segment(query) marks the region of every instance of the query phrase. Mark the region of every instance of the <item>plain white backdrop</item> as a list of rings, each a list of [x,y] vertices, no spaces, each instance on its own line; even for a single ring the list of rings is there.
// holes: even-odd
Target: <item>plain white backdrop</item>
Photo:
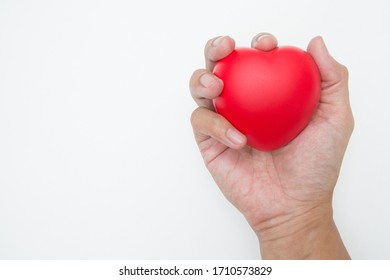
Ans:
[[[193,137],[189,120],[192,110],[196,107],[189,94],[188,81],[194,69],[203,68],[203,46],[209,38],[219,35],[228,35],[235,38],[238,46],[249,46],[252,37],[259,32],[267,31],[276,35],[280,45],[293,45],[304,48],[313,36],[322,35],[334,57],[350,69],[350,92],[356,125],[343,165],[334,200],[335,219],[352,259],[390,259],[390,163],[390,110],[389,55],[390,43],[388,1],[302,1],[202,1],[128,1],[108,0],[28,1],[0,0],[0,259],[255,259],[260,257],[257,240],[243,217],[221,194],[204,166]]]

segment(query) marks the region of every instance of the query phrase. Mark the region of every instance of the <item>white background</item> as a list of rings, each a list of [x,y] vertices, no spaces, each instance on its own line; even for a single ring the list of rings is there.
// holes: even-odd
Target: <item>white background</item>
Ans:
[[[388,268],[390,260],[360,260],[347,262],[334,260],[301,261],[297,260],[273,260],[261,261],[260,266],[258,260],[0,260],[0,279],[15,280],[22,280],[26,279],[37,280],[66,280],[70,279],[79,280],[92,279],[96,280],[143,279],[201,279],[205,280],[230,279],[251,280],[255,279],[290,280],[326,280],[333,279],[336,273],[339,279],[388,279],[390,275]],[[163,271],[169,271],[179,273],[188,273],[190,268],[195,275],[189,276],[184,275],[166,276],[156,275],[154,269],[159,270],[160,266]],[[244,268],[248,267],[260,267],[273,269],[269,275],[263,269],[265,276],[257,275],[258,271]],[[145,272],[153,275],[134,275],[130,275],[138,268],[144,268]],[[220,267],[229,268],[229,276],[224,269],[221,274]],[[120,269],[123,273],[126,266],[127,275],[120,275]],[[216,277],[215,272],[222,276]],[[203,274],[198,272],[202,268]],[[239,271],[240,266],[241,276]]]
[[[209,38],[219,35],[231,35],[239,46],[248,46],[252,37],[258,32],[267,31],[277,35],[280,45],[293,45],[304,48],[313,36],[323,35],[331,54],[350,69],[350,89],[356,127],[348,149],[335,193],[335,219],[351,256],[356,259],[390,259],[390,181],[389,177],[390,141],[389,79],[390,43],[388,1],[205,1],[128,1],[106,0],[30,1],[0,0],[0,259],[255,259],[260,257],[256,238],[240,213],[225,200],[205,168],[196,146],[189,121],[192,110],[196,107],[189,94],[188,79],[195,69],[203,67],[203,46]]]

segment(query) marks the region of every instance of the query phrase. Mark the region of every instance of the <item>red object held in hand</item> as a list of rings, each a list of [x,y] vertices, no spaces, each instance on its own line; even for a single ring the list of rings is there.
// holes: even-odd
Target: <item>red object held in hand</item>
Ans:
[[[239,48],[235,50],[228,56],[218,61],[214,68],[214,74],[225,82],[221,95],[213,100],[214,106],[217,112],[222,115],[240,131],[247,136],[248,145],[260,150],[269,151],[277,149],[287,144],[297,136],[307,125],[315,112],[319,101],[321,89],[321,77],[317,66],[313,59],[307,52],[295,47],[278,47],[268,52],[250,48]]]

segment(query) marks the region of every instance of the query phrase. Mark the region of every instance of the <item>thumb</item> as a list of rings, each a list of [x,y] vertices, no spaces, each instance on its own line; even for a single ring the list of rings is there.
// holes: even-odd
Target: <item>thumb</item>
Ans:
[[[312,56],[316,63],[319,69],[321,77],[322,85],[321,84],[322,89],[321,102],[339,103],[345,103],[349,104],[348,87],[348,72],[347,68],[343,65],[339,63],[330,55],[322,37],[319,36],[312,39],[308,45],[307,52]]]

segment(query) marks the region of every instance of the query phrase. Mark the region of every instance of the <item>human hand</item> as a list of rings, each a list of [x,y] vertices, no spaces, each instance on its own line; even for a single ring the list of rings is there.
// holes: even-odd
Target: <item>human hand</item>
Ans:
[[[313,38],[308,46],[307,51],[314,59],[320,71],[322,92],[317,110],[310,123],[295,139],[285,146],[272,152],[265,152],[246,146],[246,137],[237,130],[222,116],[216,113],[212,104],[212,99],[218,96],[223,88],[223,82],[211,73],[216,62],[234,51],[235,43],[229,36],[213,38],[205,46],[206,68],[195,71],[190,80],[191,95],[199,106],[192,114],[191,119],[195,138],[206,165],[225,197],[242,212],[258,237],[263,258],[301,259],[306,258],[344,259],[349,257],[335,226],[332,213],[332,198],[344,154],[353,129],[354,123],[349,101],[347,68],[334,60],[330,55],[321,37]],[[262,32],[252,40],[252,47],[267,51],[277,47],[276,37]]]

